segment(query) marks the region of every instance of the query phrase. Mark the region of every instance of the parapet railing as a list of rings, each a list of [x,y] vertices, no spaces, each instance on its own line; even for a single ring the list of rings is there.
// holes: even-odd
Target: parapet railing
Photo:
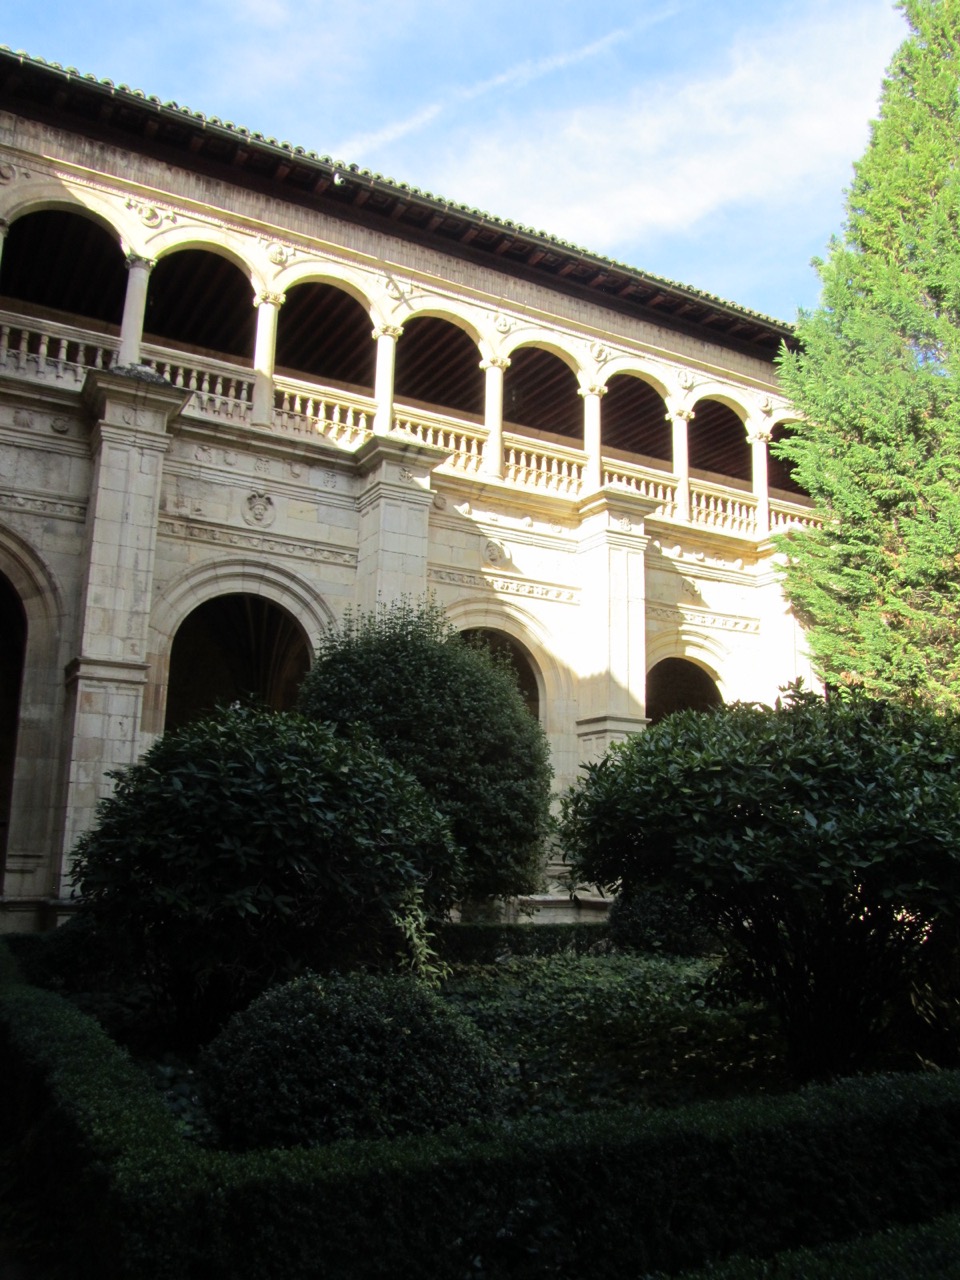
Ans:
[[[685,519],[678,496],[678,477],[644,465],[604,457],[601,471],[605,487],[630,491],[653,504],[649,518],[754,540],[794,528],[818,528],[821,521],[803,501],[769,500],[769,530],[760,526],[757,497],[742,490],[693,478],[689,485],[689,522]],[[0,375],[80,391],[89,370],[109,369],[116,364],[119,337],[0,310]],[[272,429],[282,435],[319,438],[350,453],[372,435],[376,404],[371,396],[278,375],[275,382]],[[186,416],[246,426],[252,422],[253,372],[228,361],[182,353],[147,342],[140,360],[190,396],[183,411]],[[503,431],[502,482],[513,488],[576,500],[582,492],[588,457],[582,449],[532,439],[512,430]],[[446,413],[397,404],[393,415],[392,434],[445,450],[448,456],[439,468],[448,474],[474,478],[484,474],[485,426]]]

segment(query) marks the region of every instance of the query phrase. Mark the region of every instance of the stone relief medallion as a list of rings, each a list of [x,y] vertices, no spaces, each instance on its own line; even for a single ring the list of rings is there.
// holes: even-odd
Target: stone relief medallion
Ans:
[[[274,265],[281,266],[286,265],[292,256],[290,252],[284,245],[275,242],[271,244],[267,250],[267,257]]]
[[[254,467],[255,471],[260,474],[270,474],[270,460],[264,457],[257,457],[255,460]]]
[[[33,414],[27,410],[17,409],[14,413],[13,418],[15,426],[28,429],[33,427],[34,423]]]
[[[242,515],[245,522],[252,526],[269,527],[274,522],[276,515],[275,505],[272,498],[263,491],[253,491],[247,497],[242,508]]]
[[[203,445],[198,445],[195,450],[194,454],[196,461],[206,464],[212,464],[214,460],[213,450],[209,446]]]
[[[483,558],[486,563],[496,566],[505,566],[509,564],[511,558],[508,550],[502,543],[493,539],[486,539],[483,549]]]
[[[224,464],[230,467],[234,467],[237,463],[237,455],[235,451],[231,450],[225,450],[223,457]]]
[[[402,467],[399,472],[399,476],[400,480],[406,483],[410,483],[414,481],[415,477],[413,472],[408,467]]]
[[[63,417],[54,417],[50,423],[51,430],[57,434],[64,435],[68,433],[70,425],[70,419]]]
[[[435,493],[433,497],[433,505],[436,510],[441,511],[445,510],[447,506],[447,501],[443,494]]]
[[[321,482],[324,488],[333,490],[337,488],[338,484],[338,479],[336,473],[329,470],[324,470],[321,475]]]

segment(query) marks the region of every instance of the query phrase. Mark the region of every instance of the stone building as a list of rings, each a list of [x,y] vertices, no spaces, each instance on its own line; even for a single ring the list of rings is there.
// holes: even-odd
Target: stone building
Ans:
[[[254,690],[274,706],[288,706],[318,638],[348,608],[434,591],[459,629],[485,631],[516,663],[527,699],[549,736],[559,786],[574,780],[579,763],[676,706],[773,697],[784,682],[810,674],[801,634],[781,595],[770,534],[811,518],[808,502],[767,447],[790,423],[772,363],[788,326],[488,215],[144,95],[0,49],[0,855],[3,871],[1,928],[28,929],[52,914],[66,891],[69,851],[109,784],[104,772],[134,761],[160,732],[219,700]]]

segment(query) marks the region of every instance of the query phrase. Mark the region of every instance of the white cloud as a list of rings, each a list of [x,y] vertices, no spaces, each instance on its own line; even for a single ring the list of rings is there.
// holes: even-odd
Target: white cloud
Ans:
[[[832,193],[850,177],[849,164],[867,143],[867,121],[875,112],[883,70],[905,30],[899,17],[871,2],[838,17],[816,5],[820,16],[753,38],[745,35],[727,55],[714,58],[722,68],[712,75],[673,76],[633,89],[625,99],[539,111],[521,121],[504,113],[477,135],[460,134],[438,164],[424,166],[432,189],[604,252],[696,228],[720,210],[736,205],[781,206],[794,195],[808,200],[812,184]]]

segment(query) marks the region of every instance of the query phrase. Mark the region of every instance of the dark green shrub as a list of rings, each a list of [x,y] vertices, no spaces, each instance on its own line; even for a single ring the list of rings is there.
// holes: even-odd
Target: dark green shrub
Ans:
[[[236,1015],[200,1056],[200,1069],[208,1088],[208,1108],[231,1148],[314,1146],[347,1137],[391,1137],[404,1133],[422,1133],[495,1115],[501,1086],[498,1066],[478,1031],[413,975],[354,974],[304,977],[268,991]]]
[[[657,886],[633,890],[623,889],[615,898],[609,911],[608,924],[610,941],[619,949],[682,956],[702,956],[718,949],[717,939],[710,931],[700,900],[692,890],[679,890],[671,886]]]
[[[470,644],[453,629],[439,604],[401,602],[371,615],[348,615],[341,628],[324,636],[314,663],[301,688],[301,708],[307,716],[334,723],[346,734],[360,726],[417,778],[449,821],[455,839],[463,852],[462,873],[453,886],[459,899],[533,892],[539,885],[549,822],[551,768],[545,736],[539,723],[526,711],[513,672],[483,649]],[[451,885],[443,881],[441,900]]]
[[[202,1039],[230,1012],[271,983],[304,968],[388,960],[403,946],[424,944],[416,906],[426,878],[420,868],[432,864],[446,880],[454,876],[458,861],[445,825],[419,785],[371,744],[338,738],[332,729],[301,717],[235,707],[162,737],[138,765],[116,775],[116,792],[99,806],[97,826],[78,842],[72,876],[81,896],[80,912],[124,955],[134,954],[154,985],[173,1001],[181,1019]]]
[[[603,948],[609,935],[605,921],[535,924],[526,922],[484,923],[445,922],[438,927],[435,944],[443,960],[455,964],[489,964],[509,956],[545,956],[566,953],[581,955]]]
[[[711,713],[681,712],[608,752],[566,799],[562,834],[577,876],[634,894],[664,885],[696,894],[713,929],[736,950],[738,970],[750,993],[770,1001],[782,1021],[793,1068],[801,1078],[847,1072],[864,1066],[888,1041],[891,1027],[909,1028],[912,999],[934,969],[926,960],[939,933],[950,929],[960,896],[960,716],[878,704],[856,696],[825,701],[796,692],[775,709],[742,705]]]

